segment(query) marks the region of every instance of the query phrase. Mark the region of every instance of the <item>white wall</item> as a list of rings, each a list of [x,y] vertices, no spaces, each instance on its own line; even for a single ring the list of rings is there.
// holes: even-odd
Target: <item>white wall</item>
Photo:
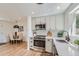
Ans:
[[[10,21],[4,21],[4,20],[0,20],[0,42],[2,42],[1,40],[2,40],[3,37],[4,37],[4,40],[3,41],[5,41],[5,43],[8,42],[8,34],[13,31],[13,24],[14,24],[14,22],[10,22]],[[2,36],[2,37],[1,37]],[[4,43],[4,42],[3,43]]]

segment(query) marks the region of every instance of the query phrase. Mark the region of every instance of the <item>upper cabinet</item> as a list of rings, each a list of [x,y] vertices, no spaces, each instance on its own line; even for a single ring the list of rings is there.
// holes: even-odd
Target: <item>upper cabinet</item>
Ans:
[[[46,17],[46,30],[55,30],[55,25],[56,27],[55,22],[55,16],[50,16]]]
[[[35,25],[44,24],[46,24],[46,20],[45,17],[33,17],[32,20],[32,30],[36,30]]]
[[[64,28],[64,15],[62,14],[54,16],[49,16],[37,17],[33,17],[32,20],[32,29],[35,30],[35,25],[38,24],[46,24],[46,28],[47,32],[49,30],[63,30]]]
[[[50,16],[50,21],[49,19],[50,24],[50,28],[51,30],[55,30],[55,16]]]
[[[48,15],[46,18],[46,30],[49,30],[50,28],[50,21],[48,20],[50,20]]]
[[[46,24],[46,17],[41,17],[40,21],[42,25],[43,24]]]
[[[64,28],[64,15],[57,15],[56,18],[56,30],[63,30]]]
[[[40,18],[41,17],[37,17],[35,21],[36,21],[36,24],[40,24],[41,23]]]
[[[35,30],[36,20],[36,18],[32,18],[32,23],[31,21],[32,25],[32,30]]]

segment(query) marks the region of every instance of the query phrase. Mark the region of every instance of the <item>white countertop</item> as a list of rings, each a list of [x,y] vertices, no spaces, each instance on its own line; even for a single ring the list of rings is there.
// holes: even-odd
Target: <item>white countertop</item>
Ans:
[[[53,38],[54,42],[55,45],[59,56],[79,56],[79,50],[77,50],[71,47],[70,46],[68,43],[64,42],[60,42],[55,40],[58,38]]]

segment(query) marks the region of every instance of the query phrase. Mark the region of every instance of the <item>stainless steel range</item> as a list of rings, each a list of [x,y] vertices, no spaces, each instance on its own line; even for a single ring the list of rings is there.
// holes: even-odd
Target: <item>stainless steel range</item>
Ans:
[[[43,35],[38,35],[34,37],[34,46],[36,47],[40,47],[45,48],[45,37],[47,36]]]

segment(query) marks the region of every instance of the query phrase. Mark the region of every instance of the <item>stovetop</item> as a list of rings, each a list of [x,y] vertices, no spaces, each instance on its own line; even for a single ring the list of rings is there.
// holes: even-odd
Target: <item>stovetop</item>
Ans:
[[[33,38],[36,40],[45,40],[46,36],[44,35],[38,35]]]

